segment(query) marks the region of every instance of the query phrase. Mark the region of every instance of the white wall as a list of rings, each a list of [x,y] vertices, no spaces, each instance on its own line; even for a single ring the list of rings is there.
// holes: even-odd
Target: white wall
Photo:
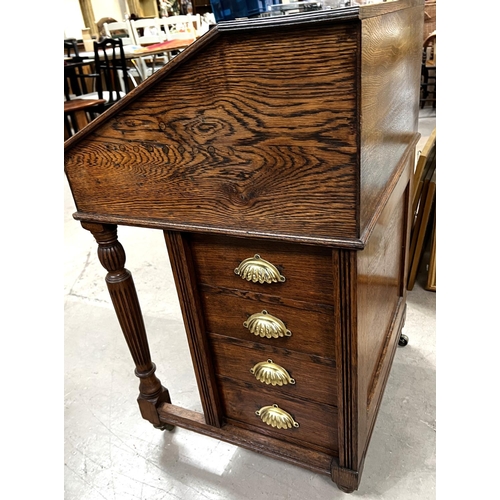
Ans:
[[[81,38],[81,30],[85,28],[83,18],[80,7],[79,0],[63,0],[63,12],[64,34],[64,38]],[[125,15],[128,11],[126,3],[126,0],[92,0],[92,4],[94,16],[96,22],[105,17],[111,17],[117,20],[123,20]]]
[[[96,22],[105,17],[111,17],[119,21],[123,20],[126,12],[125,8],[125,0],[92,0],[92,4],[94,13],[95,20]]]
[[[85,28],[79,2],[78,0],[63,0],[63,20],[64,38],[81,38],[81,30]]]

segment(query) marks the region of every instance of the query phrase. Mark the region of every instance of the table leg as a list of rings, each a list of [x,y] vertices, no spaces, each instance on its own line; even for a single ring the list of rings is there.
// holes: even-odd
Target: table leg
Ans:
[[[77,129],[76,131],[78,131],[85,127],[89,122],[86,112],[83,110],[79,110],[72,113],[72,117],[74,118],[74,125],[76,125]]]
[[[147,66],[143,58],[141,57],[136,58],[138,59],[133,59],[132,61],[140,75],[142,81],[144,81],[147,77]]]
[[[152,363],[142,314],[131,272],[124,268],[126,258],[124,249],[117,238],[117,226],[104,224],[82,222],[82,226],[92,233],[98,244],[98,256],[101,263],[108,272],[106,276],[106,282],[118,320],[136,367],[135,374],[140,379],[138,403],[143,418],[149,421],[156,427],[169,430],[173,427],[160,422],[157,410],[158,405],[171,402],[168,390],[162,386],[160,381],[155,375],[156,365]]]

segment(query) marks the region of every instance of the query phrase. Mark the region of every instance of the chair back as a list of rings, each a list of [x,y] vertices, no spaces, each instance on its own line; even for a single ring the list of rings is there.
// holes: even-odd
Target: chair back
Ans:
[[[166,34],[161,29],[159,17],[147,19],[131,20],[130,23],[134,39],[136,45],[144,46],[152,44],[160,43],[166,40]]]
[[[423,46],[423,62],[428,66],[436,66],[436,32],[432,32],[424,41]]]
[[[105,34],[105,38],[118,38],[122,40],[123,45],[136,45],[131,26],[129,20],[125,21],[119,21],[107,23],[103,23],[103,29]]]
[[[199,14],[191,14],[192,19],[192,23],[196,34],[198,37],[208,31],[208,26],[204,21],[201,15]]]
[[[162,18],[159,20],[160,26],[165,32],[167,36],[165,40],[182,39],[190,38],[192,39],[196,38],[196,30],[193,24],[199,20],[196,15],[177,15]]]
[[[95,68],[97,76],[96,87],[99,99],[104,99],[104,91],[108,91],[109,95],[106,104],[106,108],[114,104],[125,94],[129,92],[128,71],[123,48],[123,43],[122,39],[105,38],[100,42],[94,42],[95,62]]]
[[[79,58],[79,53],[77,44],[77,40],[73,38],[69,39],[64,39],[64,44],[65,56],[68,57],[74,58],[75,57]]]
[[[85,80],[82,79],[82,72],[81,68],[77,66],[77,63],[81,62],[85,59],[79,55],[77,40],[73,38],[69,39],[64,39],[64,43],[65,57],[70,60],[64,62],[64,90],[65,100],[70,100],[73,95],[80,95],[86,92],[86,87]]]

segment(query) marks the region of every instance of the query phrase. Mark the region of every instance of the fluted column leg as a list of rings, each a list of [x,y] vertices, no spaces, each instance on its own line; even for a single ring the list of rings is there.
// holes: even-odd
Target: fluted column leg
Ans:
[[[160,403],[171,402],[168,390],[162,386],[160,381],[155,374],[156,366],[151,360],[148,342],[142,314],[131,272],[124,268],[126,258],[124,249],[117,238],[117,226],[104,224],[82,222],[82,226],[92,233],[98,244],[98,257],[102,265],[109,272],[106,276],[106,282],[119,323],[136,367],[135,374],[140,379],[138,402],[142,416],[156,427],[170,430],[172,426],[162,424],[159,419],[157,407]]]

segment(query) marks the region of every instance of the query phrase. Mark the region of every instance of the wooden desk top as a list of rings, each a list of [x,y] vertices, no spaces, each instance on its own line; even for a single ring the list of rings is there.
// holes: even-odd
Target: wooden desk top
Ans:
[[[170,40],[140,48],[135,50],[131,53],[139,56],[148,55],[152,55],[168,51],[186,48],[194,42],[196,38],[183,38]]]

